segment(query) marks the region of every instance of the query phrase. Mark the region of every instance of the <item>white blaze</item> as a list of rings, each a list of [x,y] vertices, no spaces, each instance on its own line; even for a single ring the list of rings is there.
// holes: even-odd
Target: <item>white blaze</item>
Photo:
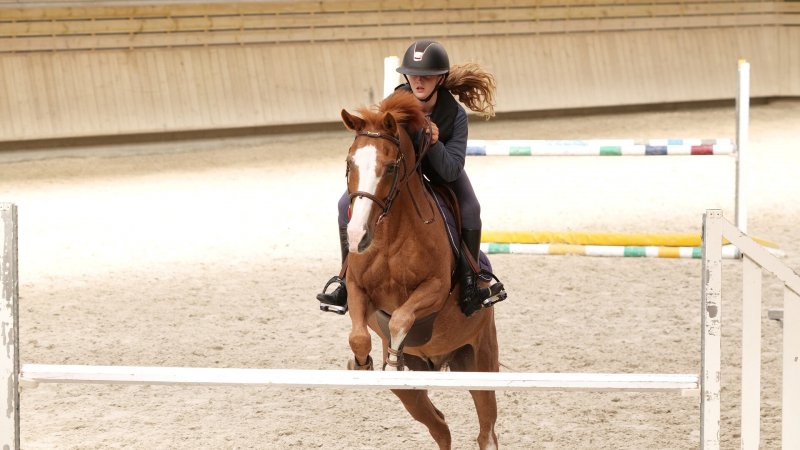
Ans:
[[[376,175],[377,159],[377,148],[371,144],[356,150],[352,158],[353,165],[358,169],[359,179],[357,190],[360,191],[375,194],[379,179]],[[357,252],[358,246],[366,232],[369,215],[374,202],[368,198],[356,197],[353,203],[352,208],[351,217],[347,228],[348,234],[349,248],[351,252]]]

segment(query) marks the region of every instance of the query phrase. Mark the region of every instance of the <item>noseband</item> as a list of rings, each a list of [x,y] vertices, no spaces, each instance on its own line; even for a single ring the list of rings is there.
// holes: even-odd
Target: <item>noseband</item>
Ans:
[[[405,180],[406,168],[404,163],[405,157],[401,150],[400,139],[396,136],[379,132],[378,131],[356,131],[356,135],[379,139],[385,139],[395,144],[397,148],[398,154],[397,158],[391,167],[394,167],[394,176],[390,191],[386,198],[382,200],[370,193],[363,191],[357,191],[349,193],[351,203],[356,198],[367,198],[377,204],[383,210],[376,223],[380,223],[384,217],[388,214],[393,202],[399,191],[398,187],[400,176],[398,166],[403,167],[403,177]],[[347,173],[349,176],[349,167]]]

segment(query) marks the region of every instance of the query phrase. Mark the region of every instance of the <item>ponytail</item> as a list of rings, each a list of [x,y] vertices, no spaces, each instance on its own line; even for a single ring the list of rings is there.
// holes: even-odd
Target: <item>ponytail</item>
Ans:
[[[444,83],[445,88],[458,98],[458,100],[471,110],[481,114],[487,120],[495,115],[494,110],[495,102],[494,98],[496,87],[496,82],[494,76],[479,65],[475,63],[468,63],[464,64],[453,65]]]

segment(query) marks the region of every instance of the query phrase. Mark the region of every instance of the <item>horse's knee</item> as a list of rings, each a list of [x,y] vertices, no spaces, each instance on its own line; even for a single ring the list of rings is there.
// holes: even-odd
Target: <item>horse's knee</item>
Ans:
[[[371,349],[371,339],[369,333],[365,331],[361,332],[354,330],[350,335],[349,339],[349,343],[352,351],[358,356],[366,357]]]
[[[390,339],[392,346],[396,348],[399,347],[407,335],[416,318],[413,312],[405,311],[402,308],[397,310],[393,313],[389,322],[389,330],[391,334]]]

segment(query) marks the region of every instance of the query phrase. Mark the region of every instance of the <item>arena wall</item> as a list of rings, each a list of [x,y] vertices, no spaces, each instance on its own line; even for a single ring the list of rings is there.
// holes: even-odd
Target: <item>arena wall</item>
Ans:
[[[284,1],[207,3],[185,2],[37,2],[0,0],[0,141],[12,141],[258,127],[339,121],[339,110],[379,101],[383,88],[383,57],[400,54],[414,38],[433,37],[446,44],[453,62],[477,61],[491,70],[498,79],[498,113],[733,99],[735,92],[737,59],[748,59],[752,66],[752,96],[757,97],[800,96],[800,1],[755,2],[720,0],[587,1],[509,0]]]

